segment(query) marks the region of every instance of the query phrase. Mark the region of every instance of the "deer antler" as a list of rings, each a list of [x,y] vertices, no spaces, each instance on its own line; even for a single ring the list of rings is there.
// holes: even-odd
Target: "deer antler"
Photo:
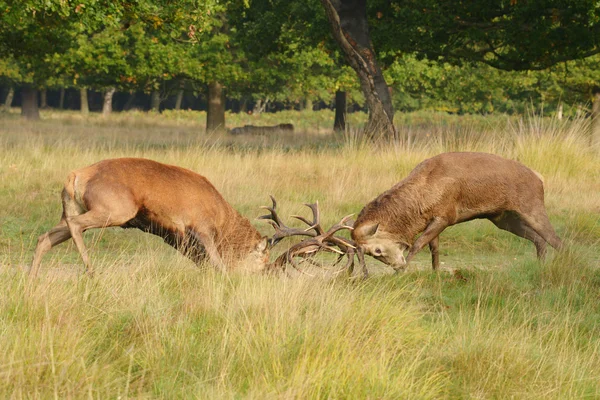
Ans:
[[[317,202],[313,204],[304,204],[311,209],[313,216],[313,220],[311,221],[304,217],[295,215],[291,216],[309,225],[306,229],[291,228],[286,226],[279,217],[276,211],[276,201],[271,195],[271,199],[273,203],[273,207],[261,207],[270,211],[270,215],[265,215],[258,218],[267,220],[275,228],[275,233],[270,240],[272,247],[283,238],[299,235],[310,237],[292,246],[284,253],[279,256],[274,263],[274,267],[282,267],[286,264],[289,264],[299,271],[306,274],[306,272],[302,271],[294,259],[298,257],[308,258],[314,256],[317,252],[322,251],[337,253],[339,256],[333,265],[337,265],[346,255],[348,259],[344,268],[352,271],[354,264],[354,256],[356,253],[356,246],[352,240],[337,236],[334,234],[342,230],[353,230],[353,222],[351,218],[353,214],[346,216],[326,231],[322,227],[320,221],[320,213]]]
[[[316,234],[308,229],[291,228],[285,225],[278,215],[276,209],[277,203],[274,197],[270,196],[272,203],[272,207],[262,206],[259,208],[268,210],[271,214],[259,216],[258,219],[266,220],[275,229],[275,233],[269,240],[270,245],[271,247],[275,246],[278,242],[284,238],[294,236],[316,236]],[[314,214],[315,221],[319,218],[318,214]],[[310,223],[305,220],[308,225]]]
[[[312,204],[305,204],[305,206],[309,207],[313,214],[313,220],[312,222],[301,216],[295,215],[290,216],[295,218],[309,225],[309,229],[315,230],[316,235],[320,235],[324,233],[324,231],[320,224],[320,212],[318,208],[318,201]]]

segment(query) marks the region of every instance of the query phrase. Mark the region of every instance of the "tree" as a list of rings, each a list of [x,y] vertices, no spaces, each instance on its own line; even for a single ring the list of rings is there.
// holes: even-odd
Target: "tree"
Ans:
[[[335,102],[335,112],[334,127],[334,131],[341,132],[345,132],[346,128],[347,100],[346,92],[338,90],[336,93]]]
[[[253,98],[259,105],[265,99],[287,103],[291,108],[295,105],[302,107],[312,102],[321,101],[331,104],[337,92],[347,92],[353,100],[363,100],[355,74],[350,67],[346,66],[336,44],[331,39],[326,15],[319,1],[253,0],[249,6],[241,2],[236,2],[229,9],[229,18],[232,28],[232,34],[239,47],[244,49],[245,59],[242,64],[245,72],[244,80],[236,82],[236,90],[232,95],[242,98]]]
[[[533,104],[538,106],[548,98],[543,94],[539,75],[528,71],[505,71],[496,69],[485,64],[473,62],[463,62],[458,65],[418,58],[413,54],[405,54],[395,59],[385,72],[386,80],[394,90],[394,104],[397,110],[407,111],[426,109],[458,113],[490,113],[496,111],[511,113],[522,112]]]
[[[115,15],[111,15],[112,25],[106,27],[98,32],[80,32],[70,47],[62,53],[51,54],[50,59],[56,70],[63,78],[62,86],[66,85],[76,87],[80,89],[81,108],[82,114],[87,115],[89,111],[87,96],[87,90],[90,89],[105,92],[105,96],[103,104],[103,114],[108,115],[112,109],[112,95],[121,84],[124,77],[130,76],[132,67],[127,58],[129,41],[122,17]]]
[[[81,32],[97,31],[111,23],[111,14],[119,14],[120,4],[106,0],[81,0],[75,3],[63,1],[49,1],[41,2],[32,0],[16,1],[0,0],[0,36],[0,55],[12,57],[19,70],[21,78],[18,83],[22,85],[22,115],[27,118],[39,118],[37,88],[49,86],[49,82],[56,78],[56,67],[51,61],[52,55],[66,53]]]
[[[370,37],[367,19],[367,13],[366,0],[321,0],[331,26],[333,35],[345,55],[348,62],[357,73],[369,110],[369,117],[365,132],[370,137],[380,136],[396,139],[398,135],[393,123],[394,112],[389,90],[377,61]]]
[[[243,52],[238,47],[231,33],[231,27],[229,23],[228,9],[233,3],[216,1],[205,11],[210,18],[204,20],[204,26],[191,25],[188,34],[193,44],[192,51],[192,56],[200,69],[194,78],[201,81],[205,85],[208,101],[206,132],[225,130],[225,93],[228,87],[238,81],[243,74],[241,65],[243,58]]]
[[[580,103],[582,102],[591,103],[591,140],[594,145],[600,145],[600,55],[596,55],[588,58],[566,62],[558,64],[548,70],[538,72],[539,79],[543,82],[544,95],[549,99],[555,102],[563,101],[570,103]]]
[[[394,58],[398,53],[417,53],[432,59],[444,58],[449,61],[465,60],[481,62],[502,70],[542,70],[560,62],[585,58],[600,52],[600,7],[595,0],[584,0],[568,1],[558,0],[508,1],[490,2],[455,0],[440,1],[434,0],[371,0],[368,5],[373,39],[381,51]]]
[[[593,0],[564,1],[560,0],[549,0],[489,2],[454,0],[440,2],[436,0],[373,0],[368,3],[368,12],[373,40],[383,55],[382,59],[389,64],[400,55],[414,52],[421,57],[457,63],[465,61],[484,63],[498,69],[519,71],[544,69],[561,62],[586,58],[600,52],[600,6]]]
[[[27,0],[19,2],[0,0],[0,55],[9,55],[17,66],[21,77],[19,84],[26,84],[25,93],[36,91],[41,87],[50,87],[59,77],[76,87],[85,87],[106,92],[109,98],[113,88],[140,89],[149,92],[167,87],[163,84],[180,74],[198,74],[198,62],[191,59],[191,45],[188,35],[188,29],[192,24],[202,32],[211,19],[210,10],[218,1],[181,0],[176,3],[166,0],[143,0],[136,2],[97,0],[84,0],[73,2],[52,0],[41,2],[34,0]],[[38,95],[31,93],[24,97],[24,107],[33,116],[37,109],[37,102],[31,100]]]
[[[206,131],[210,132],[222,130],[225,128],[225,97],[223,87],[223,85],[217,81],[213,81],[208,84],[208,103],[207,118]]]
[[[18,67],[14,61],[12,57],[7,57],[3,58],[0,58],[0,83],[6,84],[8,87],[8,92],[5,99],[2,108],[3,112],[9,112],[14,97],[15,89],[15,84],[23,79],[22,78]]]

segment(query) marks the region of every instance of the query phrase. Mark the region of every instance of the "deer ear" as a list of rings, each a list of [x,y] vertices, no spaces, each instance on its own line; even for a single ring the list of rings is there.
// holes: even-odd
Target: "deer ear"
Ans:
[[[373,236],[378,232],[379,224],[380,223],[371,223],[373,224],[365,225],[361,226],[357,228],[355,228],[355,234],[359,235],[361,237],[369,237]]]
[[[256,246],[256,250],[259,252],[265,252],[268,246],[268,238],[266,237],[262,237],[262,239],[258,242]]]
[[[378,232],[379,224],[378,222],[377,224],[370,225],[368,232],[367,230],[367,235],[369,236],[373,236]]]

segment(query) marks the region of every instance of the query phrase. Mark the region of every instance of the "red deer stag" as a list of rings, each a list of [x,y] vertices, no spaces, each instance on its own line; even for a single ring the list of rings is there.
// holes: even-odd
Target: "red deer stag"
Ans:
[[[197,263],[206,258],[219,270],[224,271],[229,267],[251,271],[265,270],[268,260],[267,239],[262,237],[249,221],[232,208],[210,182],[204,177],[190,170],[145,159],[131,158],[105,160],[70,173],[62,191],[63,214],[59,223],[39,238],[30,272],[35,275],[45,253],[58,244],[72,237],[88,272],[93,273],[81,233],[89,229],[117,226],[124,228],[136,228],[161,237],[169,244]]]
[[[497,227],[534,242],[538,258],[543,258],[546,252],[546,242],[556,249],[562,248],[562,241],[556,234],[548,218],[544,205],[544,186],[540,175],[518,162],[495,155],[483,153],[455,152],[441,154],[421,162],[406,178],[365,206],[355,222],[352,237],[358,249],[359,258],[362,253],[370,255],[397,270],[402,269],[428,243],[431,251],[433,269],[439,268],[439,255],[438,250],[439,234],[448,226],[475,219],[490,219]],[[404,258],[404,252],[408,249],[408,256]]]

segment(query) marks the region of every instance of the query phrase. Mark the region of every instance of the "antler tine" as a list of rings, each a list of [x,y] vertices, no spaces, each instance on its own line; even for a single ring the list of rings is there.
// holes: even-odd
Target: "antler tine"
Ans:
[[[283,238],[297,235],[313,237],[317,235],[309,230],[297,228],[291,228],[285,225],[279,216],[276,210],[277,203],[274,197],[271,195],[270,197],[272,201],[272,207],[264,206],[259,207],[262,209],[268,210],[269,214],[260,216],[257,218],[265,220],[275,229],[275,233],[269,240],[271,247],[277,244]]]
[[[313,220],[312,222],[305,218],[301,216],[297,215],[292,215],[292,217],[297,219],[310,226],[306,230],[308,231],[312,229],[316,232],[316,235],[321,235],[325,233],[323,229],[320,224],[320,212],[318,202],[317,200],[316,202],[311,204],[305,203],[305,205],[311,209],[313,216]]]
[[[307,225],[308,225],[308,229],[307,227],[306,230],[310,230],[313,229],[313,223],[304,217],[299,215],[290,215],[291,218],[294,218],[299,220],[303,222]]]
[[[268,210],[270,213],[270,215],[263,215],[258,217],[257,219],[262,219],[269,220],[271,221],[267,221],[273,225],[272,221],[279,226],[282,226],[283,224],[276,211],[276,209],[277,203],[275,199],[271,194],[270,196],[272,203],[272,207],[265,206],[261,206],[258,208]]]
[[[331,227],[328,231],[324,233],[325,237],[330,236],[331,236],[338,231],[344,229],[352,230],[354,229],[353,225],[349,225],[345,223],[355,214],[349,214],[341,219],[340,221]]]
[[[334,236],[335,233],[339,231],[344,229],[353,230],[353,226],[348,224],[347,223],[354,214],[350,214],[341,219],[338,223],[334,225],[326,232],[321,235],[317,236],[315,239],[319,241],[325,245],[332,245],[338,247],[343,253],[329,249],[331,251],[338,252],[338,254],[344,254],[348,252],[348,249],[355,249],[356,247],[351,240],[340,237]]]

